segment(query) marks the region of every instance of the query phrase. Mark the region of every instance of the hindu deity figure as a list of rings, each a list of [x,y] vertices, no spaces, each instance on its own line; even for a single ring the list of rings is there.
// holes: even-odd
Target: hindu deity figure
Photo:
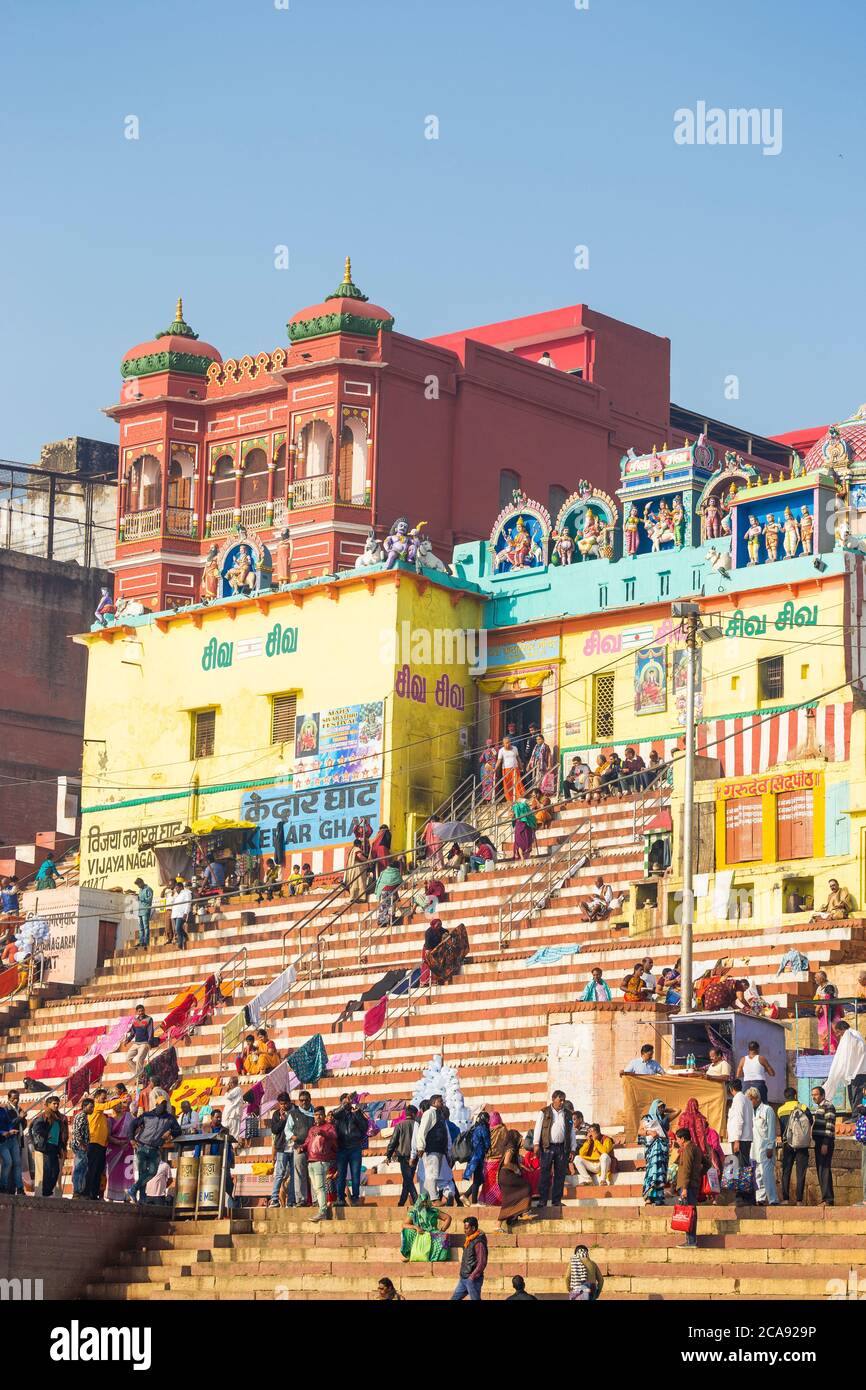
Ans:
[[[386,568],[393,569],[399,560],[409,558],[407,553],[409,548],[409,526],[407,518],[401,517],[396,520],[384,542],[386,554]]]
[[[704,529],[705,539],[718,539],[721,534],[721,514],[718,499],[711,494],[707,499],[704,509]]]
[[[652,532],[647,532],[651,535],[653,552],[658,552],[663,544],[673,542],[675,537],[672,514],[666,501],[661,500],[659,504],[658,519],[652,518],[653,522]]]
[[[577,541],[577,545],[582,557],[586,559],[593,554],[598,555],[598,549],[603,537],[603,529],[598,516],[591,508],[587,508],[582,529]]]
[[[292,546],[289,528],[284,528],[274,533],[277,541],[273,571],[272,582],[278,587],[289,582],[292,551]]]
[[[746,541],[749,556],[748,565],[753,566],[758,564],[760,543],[763,532],[760,524],[755,516],[749,515],[749,524],[744,537]]]
[[[632,556],[636,555],[639,547],[640,537],[639,531],[640,519],[636,504],[632,503],[624,524],[626,554]]]
[[[234,595],[243,592],[248,595],[254,583],[254,577],[251,554],[248,546],[241,544],[235,563],[227,571],[225,577]]]
[[[554,563],[562,565],[568,565],[572,563],[575,547],[575,542],[569,531],[565,528],[562,532],[558,531],[553,532],[553,553]]]
[[[498,563],[503,564],[508,562],[513,569],[521,569],[531,562],[533,554],[533,546],[532,539],[523,516],[518,516],[514,529],[511,533],[506,532],[506,546],[500,554]]]
[[[773,514],[768,514],[763,530],[767,551],[767,561],[776,561],[778,557],[779,538],[782,528],[776,521]]]
[[[219,597],[220,589],[220,572],[217,558],[218,550],[217,545],[212,545],[209,550],[203,567],[200,584],[200,602],[205,603],[211,603]]]
[[[811,554],[813,550],[813,519],[808,507],[804,504],[801,508],[801,514],[799,522],[800,536],[804,554]]]
[[[116,611],[112,593],[110,589],[106,587],[102,587],[99,601],[94,614],[96,621],[100,623],[103,627],[107,625],[109,619],[113,619],[116,615]]]
[[[681,498],[678,494],[673,500],[670,517],[673,531],[674,543],[676,549],[681,549],[684,541],[685,513]]]
[[[786,506],[783,519],[783,527],[784,533],[783,544],[786,558],[792,558],[796,555],[800,542],[800,529],[798,521],[793,515],[790,507]]]
[[[364,547],[364,551],[355,559],[355,568],[360,569],[375,566],[385,561],[386,556],[384,547],[376,536],[375,529],[371,527],[368,531],[368,535]]]

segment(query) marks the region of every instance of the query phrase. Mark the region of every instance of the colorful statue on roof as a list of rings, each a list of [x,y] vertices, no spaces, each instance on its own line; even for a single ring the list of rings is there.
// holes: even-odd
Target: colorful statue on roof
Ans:
[[[355,564],[355,569],[369,568],[384,563],[386,559],[385,547],[378,539],[374,528],[370,527],[366,538],[363,552],[356,557]]]
[[[763,534],[762,528],[755,515],[749,515],[749,525],[744,534],[749,555],[748,566],[754,566],[758,564],[761,538]]]
[[[779,537],[782,528],[775,520],[774,514],[768,513],[763,530],[767,552],[767,561],[776,561],[778,557]]]
[[[201,576],[200,585],[200,603],[210,603],[216,600],[220,594],[221,577],[218,556],[218,547],[214,544],[210,548],[206,557]]]
[[[790,506],[785,506],[783,521],[783,546],[786,558],[795,558],[800,545],[800,529],[798,521],[793,515]]]
[[[813,535],[814,531],[812,515],[807,505],[803,504],[801,508],[801,513],[799,521],[800,538],[804,554],[812,554],[813,550]]]
[[[106,587],[102,587],[99,601],[94,614],[96,621],[103,627],[108,625],[108,621],[115,618],[116,613],[112,591]]]
[[[714,495],[710,494],[707,498],[704,510],[703,521],[704,539],[718,539],[721,534],[722,521],[721,512],[718,500]]]
[[[685,513],[681,497],[677,495],[673,500],[670,516],[675,548],[681,549],[684,542]]]
[[[553,546],[552,563],[556,565],[570,565],[573,561],[575,546],[575,540],[567,530],[559,531],[555,529],[552,533]]]
[[[255,587],[255,576],[250,549],[248,545],[241,545],[234,563],[226,572],[225,578],[233,594],[240,594],[249,595]]]
[[[640,541],[640,518],[637,505],[632,503],[624,523],[625,542],[626,554],[631,557],[637,554]]]
[[[393,569],[400,559],[409,562],[414,559],[414,545],[410,543],[408,519],[404,516],[397,519],[393,524],[389,533],[384,542],[386,557],[386,565],[387,569]]]
[[[272,577],[272,582],[278,588],[290,581],[290,575],[292,551],[292,546],[289,527],[275,531],[275,538],[277,542]]]

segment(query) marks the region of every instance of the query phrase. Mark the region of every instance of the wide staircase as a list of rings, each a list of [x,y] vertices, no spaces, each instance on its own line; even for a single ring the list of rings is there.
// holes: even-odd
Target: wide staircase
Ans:
[[[205,932],[192,935],[186,952],[161,944],[118,952],[73,998],[45,1004],[9,1027],[3,1041],[3,1087],[19,1083],[70,1026],[109,1026],[142,1001],[158,1021],[181,991],[216,971],[232,996],[179,1047],[183,1076],[233,1077],[233,1059],[221,1053],[222,1030],[228,1021],[287,965],[297,961],[298,979],[265,1020],[283,1056],[320,1032],[330,1057],[346,1059],[311,1089],[316,1103],[332,1106],[344,1090],[357,1090],[371,1101],[408,1099],[434,1053],[456,1068],[468,1108],[498,1109],[510,1127],[528,1130],[548,1094],[548,1014],[575,1004],[594,966],[601,966],[617,999],[619,980],[640,956],[650,954],[658,971],[679,957],[677,929],[630,939],[622,922],[587,923],[579,910],[598,874],[623,893],[643,877],[643,826],[665,801],[663,792],[653,798],[564,807],[539,837],[536,855],[524,864],[502,859],[493,870],[449,882],[439,913],[446,925],[466,924],[471,955],[453,981],[390,998],[384,1031],[365,1041],[360,1008],[338,1026],[344,1007],[392,970],[418,966],[425,916],[380,930],[369,904],[353,906],[329,889],[271,903],[236,902]],[[726,1207],[701,1212],[707,1238],[689,1266],[668,1227],[669,1214],[640,1208],[639,1151],[617,1135],[617,1170],[610,1190],[569,1184],[563,1211],[509,1236],[492,1235],[490,1296],[519,1271],[538,1293],[560,1294],[564,1259],[582,1232],[611,1279],[607,1292],[636,1297],[685,1297],[700,1267],[715,1296],[741,1296],[763,1277],[769,1297],[818,1297],[865,1235],[858,1213],[811,1208],[769,1214]],[[269,1211],[257,1204],[224,1222],[174,1222],[148,1251],[132,1251],[120,1267],[104,1271],[103,1297],[140,1297],[167,1292],[192,1297],[351,1297],[368,1295],[383,1272],[417,1296],[446,1296],[455,1271],[449,1266],[404,1266],[399,1258],[398,1169],[384,1163],[385,1139],[375,1137],[365,1159],[364,1206],[346,1209],[324,1227],[309,1226],[307,1211]],[[728,956],[784,1009],[811,993],[808,974],[776,976],[779,958],[793,943],[815,967],[866,959],[861,921],[769,930],[751,924],[727,925],[695,939],[695,974]],[[252,1172],[271,1153],[267,1135],[243,1147],[234,1170],[241,1199],[258,1204],[268,1195],[270,1179]],[[535,951],[550,946],[580,947],[552,964],[526,964]],[[109,1059],[103,1082],[129,1079],[123,1052]],[[496,1212],[483,1207],[481,1217],[489,1231]]]

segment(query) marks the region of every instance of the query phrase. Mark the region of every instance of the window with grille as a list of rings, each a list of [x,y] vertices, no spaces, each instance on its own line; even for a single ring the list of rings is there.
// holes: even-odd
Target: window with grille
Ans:
[[[596,742],[610,740],[614,734],[614,698],[615,676],[611,673],[598,675],[593,678],[593,737]]]
[[[659,573],[659,597],[669,596],[670,592],[670,586],[671,572],[667,571],[663,571]]]
[[[192,716],[193,734],[193,759],[212,757],[214,753],[215,735],[215,710],[196,711]]]
[[[782,860],[811,857],[813,853],[813,791],[810,789],[778,794],[776,801],[777,823],[777,859]]]
[[[774,656],[759,660],[758,664],[759,692],[761,700],[774,700],[782,698],[784,694],[784,658],[780,656]]]
[[[296,693],[273,696],[272,706],[271,743],[294,743],[296,712]]]
[[[726,802],[725,808],[726,860],[728,864],[759,861],[762,857],[763,842],[762,835],[762,797],[749,797]]]

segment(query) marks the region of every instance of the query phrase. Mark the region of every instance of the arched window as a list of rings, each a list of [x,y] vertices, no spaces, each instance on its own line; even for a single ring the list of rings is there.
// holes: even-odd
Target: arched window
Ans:
[[[363,421],[356,417],[350,417],[345,420],[341,434],[339,472],[339,500],[363,505],[365,497],[367,481],[367,432]]]
[[[130,467],[127,503],[127,511],[134,512],[151,510],[161,507],[161,470],[159,461],[154,455],[146,454],[135,459]]]
[[[324,420],[316,419],[305,425],[300,434],[298,452],[296,477],[300,479],[321,476],[330,472],[333,455],[333,436],[330,428]]]
[[[234,507],[235,501],[235,490],[234,461],[230,455],[223,455],[217,460],[214,471],[212,487],[211,510],[215,511]]]
[[[168,476],[167,505],[171,508],[190,510],[192,506],[193,455],[190,450],[182,448],[173,450]]]
[[[246,456],[241,481],[241,505],[267,501],[268,491],[268,478],[267,457],[265,451],[259,447],[249,451]]]
[[[499,496],[499,506],[501,510],[512,503],[512,495],[514,491],[520,489],[521,481],[519,473],[509,469],[502,469],[500,473]]]
[[[549,485],[548,496],[548,510],[552,519],[555,522],[560,510],[570,494],[566,488],[560,485]]]

